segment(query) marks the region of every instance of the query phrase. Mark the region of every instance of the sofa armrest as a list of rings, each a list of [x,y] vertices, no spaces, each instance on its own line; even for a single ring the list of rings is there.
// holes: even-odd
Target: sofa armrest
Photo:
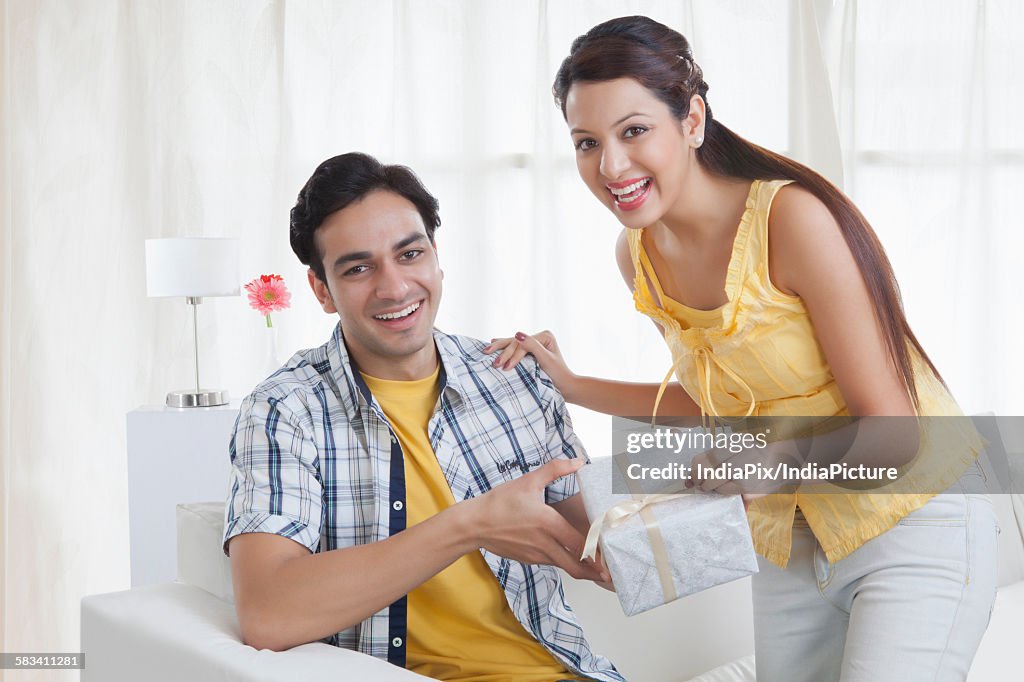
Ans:
[[[688,682],[756,682],[754,657],[751,655],[725,664],[692,679]]]
[[[230,561],[221,550],[224,528],[225,505],[222,501],[214,502],[179,504],[176,508],[177,546],[177,582],[200,587],[224,602],[233,603],[234,599]]]
[[[378,682],[415,682],[429,679],[363,654],[321,643],[312,643],[281,652],[259,651],[242,643],[234,608],[197,587],[176,583],[166,583],[127,591],[84,597],[81,606],[82,651],[86,654],[82,682],[133,682],[144,679],[150,682],[177,682],[186,678],[214,682],[261,682],[301,680],[307,681],[372,680]]]

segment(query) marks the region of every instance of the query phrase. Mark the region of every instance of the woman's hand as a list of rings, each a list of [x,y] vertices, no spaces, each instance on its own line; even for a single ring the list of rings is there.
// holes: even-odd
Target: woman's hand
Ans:
[[[792,479],[789,473],[803,465],[804,459],[799,451],[799,446],[795,440],[781,440],[767,443],[764,447],[747,447],[735,453],[726,448],[713,448],[695,455],[691,462],[691,477],[685,485],[701,492],[715,492],[728,495],[742,494],[745,508],[755,499],[772,493],[791,492],[799,485],[800,481]]]
[[[546,330],[530,336],[518,331],[513,338],[500,338],[492,339],[491,344],[483,350],[487,353],[501,351],[492,364],[506,371],[516,366],[527,353],[532,354],[541,367],[551,378],[555,385],[564,395],[568,395],[571,385],[577,377],[567,366],[553,334]]]

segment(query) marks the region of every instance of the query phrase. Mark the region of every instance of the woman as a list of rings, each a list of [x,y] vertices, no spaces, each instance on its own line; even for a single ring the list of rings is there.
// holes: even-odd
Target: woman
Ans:
[[[624,227],[615,246],[618,265],[639,311],[654,319],[672,352],[677,384],[628,384],[575,375],[568,369],[550,332],[493,341],[497,365],[514,366],[526,352],[533,353],[569,401],[607,414],[645,414],[652,410],[678,415],[859,417],[962,415],[907,323],[891,267],[874,232],[850,200],[813,170],[741,139],[712,116],[706,84],[684,36],[646,17],[626,17],[600,24],[575,40],[556,77],[552,91],[569,127],[581,179]],[[985,628],[995,593],[995,522],[989,500],[978,495],[812,495],[799,493],[771,495],[754,501],[748,511],[761,571],[753,580],[758,682],[781,680],[963,680]],[[963,466],[914,481],[914,491],[961,491],[982,443],[972,430],[954,426],[938,440],[962,454]],[[920,443],[922,451],[936,444],[932,437]]]

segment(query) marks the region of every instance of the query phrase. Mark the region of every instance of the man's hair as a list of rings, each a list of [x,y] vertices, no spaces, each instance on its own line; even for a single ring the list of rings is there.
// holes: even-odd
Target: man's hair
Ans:
[[[320,164],[300,191],[295,205],[290,211],[290,243],[299,260],[313,270],[317,278],[326,283],[322,256],[317,249],[314,238],[316,232],[329,215],[363,199],[372,192],[379,190],[391,191],[405,198],[415,206],[422,219],[428,238],[433,241],[435,231],[440,225],[437,202],[410,168],[399,165],[385,165],[367,154],[353,152],[331,158]]]

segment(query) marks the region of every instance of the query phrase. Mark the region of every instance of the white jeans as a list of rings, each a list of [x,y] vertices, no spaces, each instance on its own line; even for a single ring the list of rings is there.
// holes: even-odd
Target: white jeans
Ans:
[[[976,464],[957,484],[835,564],[830,564],[805,522],[794,527],[792,552],[788,567],[783,570],[759,557],[760,572],[753,579],[757,682],[939,682],[964,680],[991,614],[996,588],[996,538],[998,531],[991,501],[984,495],[959,493],[969,476],[979,475]]]

